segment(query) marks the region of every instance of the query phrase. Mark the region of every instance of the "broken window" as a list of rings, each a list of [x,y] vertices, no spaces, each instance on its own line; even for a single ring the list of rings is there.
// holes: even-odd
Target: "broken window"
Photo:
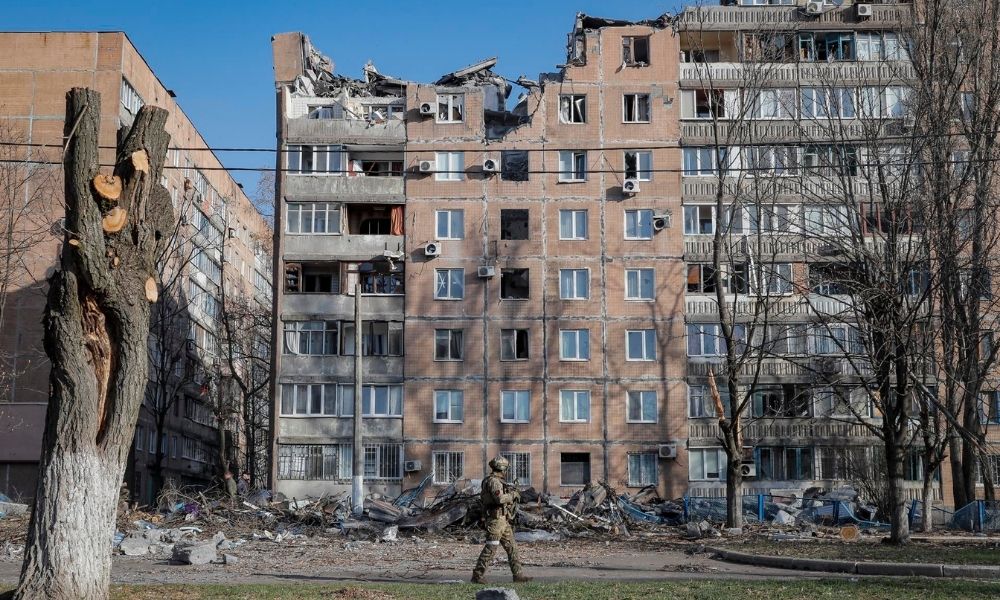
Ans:
[[[457,269],[435,269],[435,289],[434,298],[439,299],[452,300],[464,298],[464,269],[459,268]]]
[[[394,160],[361,160],[361,171],[364,176],[402,176],[403,172],[403,162]]]
[[[501,209],[500,214],[500,239],[505,240],[525,240],[529,239],[529,209]]]
[[[285,291],[289,293],[321,293],[340,294],[340,274],[339,263],[333,263],[323,263],[305,264],[289,263],[286,267],[286,284]]]
[[[687,292],[693,294],[716,293],[716,286],[714,274],[716,269],[710,264],[690,264],[688,267],[687,280]]]
[[[634,179],[640,181],[650,181],[652,177],[652,151],[624,151],[624,158],[625,171],[624,175],[625,179]]]
[[[787,384],[785,385],[761,385],[754,390],[752,396],[752,404],[753,416],[759,418],[797,418],[810,416],[811,397],[806,389]]]
[[[585,485],[591,482],[591,470],[590,457],[589,453],[565,453],[560,454],[560,485]]]
[[[464,94],[439,94],[437,97],[438,108],[436,121],[439,123],[458,123],[463,121],[464,111]]]
[[[505,361],[522,360],[526,360],[529,358],[528,329],[503,329],[501,332],[501,345],[500,358]]]
[[[586,95],[559,95],[560,121],[563,123],[586,123]]]
[[[779,447],[759,447],[756,452],[757,456],[758,478],[764,480],[782,480],[786,481],[801,480],[813,480],[813,448]]]
[[[501,152],[501,179],[507,181],[528,181],[529,177],[529,152],[525,150],[506,150]]]
[[[529,269],[521,268],[501,269],[501,299],[528,299],[529,295]]]
[[[622,40],[623,51],[622,55],[624,64],[634,66],[645,66],[650,64],[650,59],[649,36],[624,36]]]
[[[586,151],[559,151],[559,181],[564,182],[572,182],[585,181],[587,174],[587,155]]]
[[[309,106],[308,109],[308,119],[344,119],[344,111],[342,106],[338,103],[335,104],[331,105]]]
[[[320,146],[302,145],[288,145],[286,152],[286,167],[290,173],[299,174],[321,174],[342,175],[346,173],[347,154],[343,146],[327,145]]]
[[[646,123],[650,122],[650,98],[649,94],[623,94],[623,122],[628,123]]]
[[[707,119],[716,118],[721,119],[726,117],[726,110],[725,91],[721,90],[700,89],[681,93],[685,95],[686,104],[690,101],[691,107],[685,106],[685,116],[700,119]]]
[[[434,360],[445,361],[459,361],[463,359],[464,341],[463,329],[435,329],[435,343]]]

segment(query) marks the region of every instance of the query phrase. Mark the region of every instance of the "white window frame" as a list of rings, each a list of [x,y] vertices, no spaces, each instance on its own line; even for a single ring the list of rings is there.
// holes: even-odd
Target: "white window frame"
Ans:
[[[656,486],[659,482],[659,458],[657,452],[650,452],[629,452],[627,455],[627,487],[639,488],[646,487],[651,485]],[[653,479],[644,478],[643,473],[648,474],[650,462],[652,466],[651,473]],[[638,468],[638,473],[633,472],[636,465]],[[632,461],[636,461],[638,464],[634,465]]]
[[[320,383],[305,383],[283,382],[279,388],[279,412],[281,417],[335,417],[340,415],[340,401],[337,384],[332,382]],[[319,404],[318,411],[313,404],[313,395],[318,391]],[[291,394],[287,399],[290,410],[286,410],[286,394]],[[332,402],[327,396],[332,393],[333,397]],[[300,394],[305,394],[304,400],[299,398]]]
[[[560,209],[559,214],[559,239],[577,241],[588,239],[588,213],[587,209]],[[564,224],[568,224],[570,232],[564,228]],[[568,215],[568,223],[564,220]]]
[[[716,357],[725,355],[725,340],[721,333],[721,327],[719,324],[703,323],[689,323],[686,327],[686,334],[687,340],[686,344],[687,356],[692,357]],[[698,345],[698,352],[691,354],[691,340],[693,331],[697,333]],[[711,351],[706,351],[707,346],[706,339],[711,339],[714,347]]]
[[[625,167],[623,174],[624,179],[634,179],[647,182],[653,180],[653,156],[652,151],[646,150],[627,150],[623,152],[623,164]],[[627,163],[628,165],[629,155],[634,155],[635,165],[635,177],[629,177]]]
[[[460,362],[464,360],[464,341],[465,343],[464,329],[452,329],[435,329],[434,338],[434,347],[433,360],[437,362]],[[444,357],[439,357],[437,353],[438,335],[447,334],[448,355]],[[453,345],[453,339],[457,331],[460,338],[460,343],[458,347],[459,354],[458,358],[450,356]]]
[[[558,100],[559,122],[563,124],[586,124],[587,120],[587,98],[586,94],[560,94]],[[564,112],[564,107],[569,110]]]
[[[558,181],[562,183],[574,183],[585,182],[587,178],[588,165],[587,160],[587,151],[561,150],[559,153],[559,164]]]
[[[706,146],[704,147],[686,147],[682,149],[682,175],[685,177],[717,177],[719,153],[724,159],[729,156],[728,150],[724,148],[718,149]]]
[[[434,410],[433,423],[462,423],[464,419],[464,394],[463,390],[449,389],[436,389],[434,392]],[[444,400],[446,418],[439,417],[439,407]]]
[[[703,204],[683,205],[684,235],[713,235],[718,224],[718,215],[717,217],[715,206]],[[701,231],[701,223],[703,219],[703,209],[708,209],[710,214],[711,226],[710,231]]]
[[[285,152],[286,158],[286,168],[288,173],[296,175],[327,176],[347,176],[349,162],[348,153],[345,146],[337,145],[317,145],[306,144],[302,145],[288,145]],[[305,169],[303,158],[306,147],[313,157],[313,164],[310,170]]]
[[[530,359],[530,330],[525,328],[506,328],[501,330],[501,339],[500,360],[504,362],[508,362],[525,361]],[[517,357],[517,339],[522,333],[525,337],[525,345],[527,352],[527,356],[523,357]],[[513,336],[513,340],[511,340],[513,353],[513,358],[504,358],[504,347],[509,344],[505,338],[509,336]]]
[[[649,302],[655,300],[656,292],[656,277],[654,268],[625,268],[625,300],[633,302]],[[649,295],[644,295],[644,274],[649,274]],[[634,288],[636,294],[630,295],[630,291]]]
[[[653,221],[653,209],[630,209],[624,211],[623,230],[625,240],[651,240],[653,235],[652,221]],[[629,233],[630,225],[629,221],[630,215],[634,215],[634,232],[631,236]]]
[[[591,394],[590,390],[573,389],[560,389],[560,400],[559,421],[565,423],[589,423],[591,420]],[[581,418],[581,406],[585,406],[586,416]],[[571,413],[567,416],[564,414],[567,412]],[[566,410],[567,406],[570,410]]]
[[[464,477],[464,452],[444,451],[434,451],[432,454],[432,464],[434,476],[433,483],[444,485],[450,484]],[[438,470],[439,459],[445,463],[445,469]]]
[[[724,450],[718,447],[698,447],[688,449],[689,481],[725,481],[726,461],[726,456]],[[716,472],[716,477],[711,477],[709,472],[705,467],[706,464],[705,457],[710,452],[715,452]],[[696,463],[702,466],[700,473],[695,473]],[[696,461],[694,456],[697,452],[702,457]]]
[[[581,362],[590,360],[590,356],[589,329],[559,329],[560,361],[574,361]],[[577,351],[572,357],[568,355],[565,342],[567,334],[574,337],[574,345]],[[580,351],[585,346],[585,352]],[[583,339],[583,344],[580,343]]]
[[[501,390],[500,419],[500,423],[529,423],[531,418],[530,397],[530,390]],[[506,418],[506,405],[511,402],[513,403],[513,418]],[[527,419],[522,419],[518,418],[519,411],[522,407],[522,402],[524,411],[527,415]]]
[[[436,239],[441,240],[460,240],[464,239],[464,209],[442,209],[435,211],[435,227]]]
[[[435,181],[463,181],[465,178],[465,172],[464,152],[460,151],[451,151],[447,152],[435,152]]]
[[[626,361],[635,362],[647,362],[656,360],[657,352],[656,329],[637,329],[635,330],[626,330],[625,335],[625,339]],[[631,351],[631,340],[637,337],[641,342],[642,351],[639,357],[632,356]]]
[[[464,299],[464,291],[465,277],[464,268],[448,268],[444,269],[435,269],[434,300],[460,300]],[[443,287],[440,283],[442,275],[445,277]],[[455,271],[458,275],[457,280],[455,277]]]
[[[626,423],[649,424],[654,424],[658,422],[658,393],[654,390],[628,390],[626,393]],[[639,404],[639,419],[631,418],[632,408],[636,399]],[[651,399],[652,406],[652,419],[646,418],[646,410]]]
[[[436,99],[437,107],[435,115],[436,123],[447,124],[460,123],[464,122],[464,104],[465,94],[442,94],[438,93]],[[442,118],[442,107],[444,107],[444,118]],[[457,110],[458,118],[454,118]]]
[[[687,384],[687,397],[688,405],[687,412],[688,418],[716,418],[716,408],[714,402],[711,397],[711,393],[708,385],[697,385]],[[701,411],[695,411],[696,398]]]
[[[342,235],[341,211],[343,207],[338,203],[315,202],[285,202],[286,215],[285,222],[285,232],[291,235]],[[317,217],[322,215],[325,231],[316,231]],[[303,225],[308,222],[308,231],[304,231]]]
[[[559,269],[559,288],[561,300],[588,300],[590,297],[590,269]]]
[[[633,123],[650,123],[652,110],[651,96],[647,93],[623,93],[622,112],[622,123],[630,124]],[[645,119],[641,119],[640,108],[642,105],[639,99],[645,97],[645,111],[646,109]],[[628,119],[629,108],[631,108],[632,120]]]

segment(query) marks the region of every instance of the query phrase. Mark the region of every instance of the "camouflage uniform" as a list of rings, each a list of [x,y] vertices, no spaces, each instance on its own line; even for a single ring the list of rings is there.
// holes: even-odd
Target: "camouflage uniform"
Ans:
[[[485,528],[487,532],[487,540],[474,569],[472,577],[472,582],[482,582],[486,570],[493,557],[498,545],[503,547],[507,554],[510,567],[515,581],[526,581],[531,579],[523,575],[511,524],[516,512],[516,502],[520,499],[517,489],[509,489],[502,478],[507,466],[507,460],[498,458],[491,461],[490,465],[493,471],[482,483],[481,499],[485,516]]]

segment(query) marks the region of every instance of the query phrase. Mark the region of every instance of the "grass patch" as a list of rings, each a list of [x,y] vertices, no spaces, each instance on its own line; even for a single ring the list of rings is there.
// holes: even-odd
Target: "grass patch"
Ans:
[[[1000,565],[1000,547],[986,543],[972,544],[957,544],[918,542],[899,547],[882,544],[876,541],[866,541],[850,543],[821,541],[789,541],[783,542],[760,539],[722,545],[727,549],[761,555],[858,561],[907,562],[964,565]]]

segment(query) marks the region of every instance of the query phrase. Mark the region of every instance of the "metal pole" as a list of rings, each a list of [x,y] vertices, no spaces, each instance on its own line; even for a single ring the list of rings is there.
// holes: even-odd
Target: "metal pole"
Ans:
[[[361,294],[362,286],[359,282],[355,288],[355,304],[354,323],[355,327],[354,360],[354,420],[353,445],[352,509],[354,515],[359,516],[363,513],[364,448],[363,444],[362,419],[362,343]]]

